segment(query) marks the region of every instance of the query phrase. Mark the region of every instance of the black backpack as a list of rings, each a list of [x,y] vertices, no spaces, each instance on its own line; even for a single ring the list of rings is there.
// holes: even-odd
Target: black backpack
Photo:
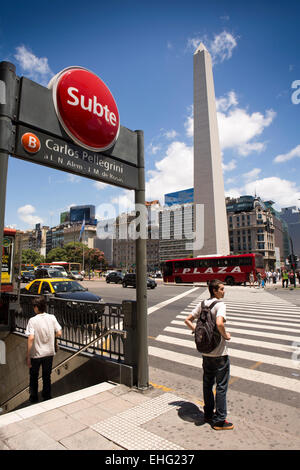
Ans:
[[[201,304],[201,313],[197,321],[196,327],[194,332],[195,336],[195,341],[197,349],[200,353],[209,353],[213,351],[219,344],[221,340],[221,336],[216,326],[216,315],[212,314],[211,309],[220,301],[215,301],[209,306],[205,306],[205,300]]]

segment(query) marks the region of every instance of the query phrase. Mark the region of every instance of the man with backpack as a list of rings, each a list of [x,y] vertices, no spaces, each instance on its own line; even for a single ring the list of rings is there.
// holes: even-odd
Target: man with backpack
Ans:
[[[195,336],[195,340],[198,351],[202,353],[203,361],[203,386],[204,408],[204,419],[211,424],[213,429],[218,430],[230,430],[234,428],[233,424],[226,421],[227,411],[227,402],[226,398],[229,380],[230,364],[226,341],[230,341],[231,335],[225,331],[226,313],[226,305],[222,300],[225,293],[224,284],[218,280],[214,280],[209,283],[210,298],[198,304],[196,307],[186,319],[185,323],[192,331]],[[213,387],[216,381],[216,398],[214,398]],[[197,320],[196,325],[192,323]]]

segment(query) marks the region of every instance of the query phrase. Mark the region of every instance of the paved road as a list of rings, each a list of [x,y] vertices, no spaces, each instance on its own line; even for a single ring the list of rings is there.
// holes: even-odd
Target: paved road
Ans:
[[[229,342],[231,363],[231,390],[270,400],[296,408],[299,404],[300,384],[300,290],[286,292],[281,289],[266,291],[240,287],[226,288],[227,319],[228,329],[233,339]],[[149,363],[161,385],[175,389],[184,376],[186,383],[191,379],[201,380],[201,359],[195,349],[194,338],[184,324],[184,320],[200,299],[207,298],[207,289],[203,287],[194,288],[190,286],[166,286],[160,283],[156,289],[148,291]],[[89,289],[96,292],[100,289],[105,300],[114,301],[124,298],[135,299],[135,289],[125,289],[121,286],[100,284],[96,287],[90,284]],[[166,384],[166,373],[174,374]]]

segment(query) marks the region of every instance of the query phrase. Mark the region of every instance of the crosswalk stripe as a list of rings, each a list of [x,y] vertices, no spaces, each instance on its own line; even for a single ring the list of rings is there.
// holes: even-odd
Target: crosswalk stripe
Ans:
[[[235,315],[226,314],[226,318],[231,319],[238,319],[236,320],[248,322],[250,319],[253,324],[254,327],[256,323],[257,324],[276,325],[282,325],[282,321],[278,321],[272,320],[262,319],[254,317],[251,316],[251,318],[240,315],[239,316]],[[293,323],[289,322],[286,326],[293,326],[300,329],[300,321],[297,323]],[[186,317],[182,315],[177,315],[176,318],[183,319],[187,318]],[[230,324],[231,322],[231,320],[230,319]]]
[[[178,295],[160,303],[148,308],[147,313],[148,315],[154,312],[155,311],[160,309],[171,303],[172,303],[190,294],[198,289],[198,287],[195,287]]]
[[[264,311],[275,311],[279,309],[282,311],[285,311],[297,314],[297,313],[300,314],[300,311],[299,307],[295,306],[295,307],[283,305],[272,304],[272,306],[265,306],[258,303],[256,303],[252,305],[245,301],[246,302],[240,303],[235,303],[237,302],[232,303],[225,301],[226,305],[230,308],[246,308],[255,310],[260,309]]]
[[[286,327],[287,326],[291,326],[295,325],[295,326],[300,328],[300,317],[298,322],[293,324],[292,320],[294,319],[288,317],[288,316],[283,317],[281,316],[274,317],[270,316],[265,317],[264,315],[255,315],[251,314],[249,315],[241,313],[231,313],[227,311],[226,316],[229,320],[229,318],[236,319],[242,319],[254,321],[259,320],[259,322],[264,322],[269,325],[270,321],[277,322],[273,324],[282,324],[283,321]],[[183,314],[183,312],[179,312],[181,313],[175,316],[177,317],[175,318],[186,319],[189,314],[190,313],[187,313]]]
[[[285,320],[299,320],[300,323],[300,315],[284,314],[280,314],[275,312],[265,313],[258,312],[253,313],[253,312],[246,309],[240,310],[242,309],[235,309],[227,308],[226,311],[227,313],[231,313],[232,315],[247,316],[250,318],[266,318],[267,322],[268,318],[272,317]],[[192,313],[193,309],[189,310],[184,310],[179,313],[186,316],[187,316]]]
[[[260,340],[256,340],[238,337],[233,337],[230,341],[229,346],[231,347],[232,344],[245,345],[255,346],[256,347],[268,349],[291,353],[295,351],[295,347],[287,345],[275,343],[268,342]],[[164,331],[178,332],[176,328],[168,327],[172,329],[170,330],[165,329]],[[189,330],[185,330],[189,333],[190,334]],[[191,340],[193,343],[194,344],[194,340]],[[156,340],[158,340],[158,337],[156,337]]]
[[[252,323],[244,322],[240,321],[232,321],[231,319],[230,323],[230,327],[240,326],[253,328],[257,327],[258,328],[269,330],[280,331],[287,332],[296,333],[294,327],[293,329],[280,327],[265,325],[266,324],[260,325],[256,325]],[[170,322],[172,323],[171,324],[183,325],[184,323],[185,322],[174,320]]]
[[[269,314],[261,313],[253,314],[252,312],[244,311],[243,312],[239,311],[233,311],[229,309],[225,310],[233,316],[241,316],[245,317],[245,315],[248,315],[250,319],[251,318],[256,318],[254,317],[261,318],[265,319],[267,322],[269,318],[274,318],[274,320],[279,319],[291,321],[294,320],[299,320],[300,323],[300,316],[294,316],[287,314],[281,315],[283,314],[273,313],[267,313]]]
[[[300,393],[300,381],[293,379],[281,376],[259,371],[252,369],[248,369],[232,365],[230,367],[231,376],[254,382],[256,382],[291,391],[298,393]],[[149,346],[149,355],[161,358],[184,365],[192,366],[202,370],[201,357],[197,357],[155,347]]]
[[[231,347],[232,341],[228,342],[228,346],[230,349],[229,354],[231,357],[235,357],[252,361],[256,362],[260,362],[272,365],[294,369],[300,368],[300,362],[297,368],[295,362],[290,358],[284,358],[246,351],[245,350],[235,349]],[[170,344],[176,344],[176,345],[196,350],[194,340],[186,340],[179,338],[175,338],[168,336],[163,335],[159,335],[155,340]],[[238,342],[234,344],[239,344]]]
[[[300,312],[296,313],[291,313],[290,311],[286,310],[281,310],[281,312],[277,309],[268,309],[270,310],[257,308],[255,309],[247,307],[249,306],[238,307],[228,306],[227,304],[227,310],[230,311],[244,312],[255,313],[263,314],[268,315],[266,314],[272,315],[278,313],[276,314],[285,315],[289,315],[295,318],[300,318]]]
[[[299,336],[284,335],[275,333],[276,334],[269,332],[264,332],[249,330],[235,328],[233,331],[229,326],[225,328],[229,332],[233,334],[238,333],[242,334],[246,336],[255,336],[259,337],[276,339],[280,340],[284,340],[294,342],[299,342]],[[171,327],[169,326],[164,329],[164,331],[174,332],[172,333],[174,333],[186,335],[190,335],[191,333],[186,326],[186,328]]]

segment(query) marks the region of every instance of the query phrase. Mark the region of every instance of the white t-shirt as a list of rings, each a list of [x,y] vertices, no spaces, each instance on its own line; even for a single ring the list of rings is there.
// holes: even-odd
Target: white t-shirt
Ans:
[[[204,301],[204,306],[210,306],[214,302],[218,300],[218,303],[212,308],[211,312],[216,315],[216,318],[221,315],[224,319],[224,322],[226,322],[226,306],[224,302],[219,300],[216,298],[212,298]],[[202,353],[202,355],[213,357],[216,357],[228,355],[228,351],[227,344],[226,340],[221,336],[221,340],[218,346],[214,350],[209,353]],[[196,320],[199,318],[201,311],[201,306],[202,300],[195,308],[191,313]]]
[[[40,313],[29,319],[25,333],[27,335],[34,335],[34,339],[32,348],[30,354],[30,358],[37,358],[55,355],[55,334],[62,329],[55,316],[51,314],[45,313]]]

